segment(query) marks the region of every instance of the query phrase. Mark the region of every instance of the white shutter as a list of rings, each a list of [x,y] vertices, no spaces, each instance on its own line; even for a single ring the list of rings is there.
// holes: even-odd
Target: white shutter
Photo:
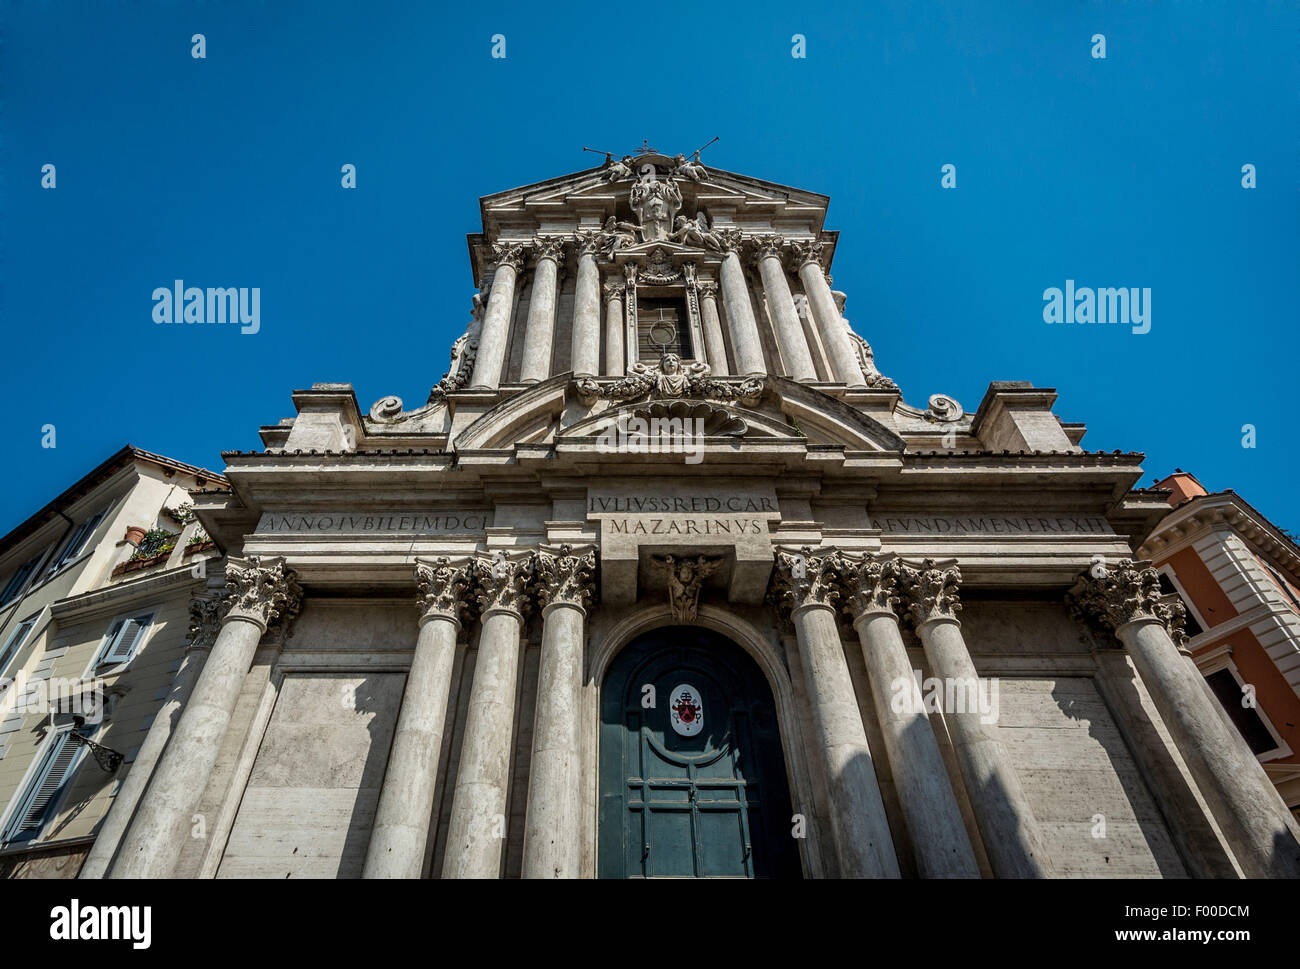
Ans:
[[[48,808],[57,797],[69,777],[81,745],[71,739],[71,730],[59,734],[53,739],[38,771],[31,781],[5,837],[7,842],[27,833],[34,838],[43,825]]]
[[[137,643],[150,623],[151,615],[120,620],[114,627],[117,627],[116,634],[110,636],[110,641],[100,662],[104,664],[125,662],[130,659]]]

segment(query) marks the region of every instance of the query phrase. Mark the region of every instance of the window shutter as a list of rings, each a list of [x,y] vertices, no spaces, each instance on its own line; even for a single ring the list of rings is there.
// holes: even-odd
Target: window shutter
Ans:
[[[118,627],[115,635],[111,635],[109,644],[101,661],[102,664],[125,662],[131,658],[136,644],[151,621],[149,615],[119,621],[115,626]]]
[[[0,597],[0,605],[6,604],[14,599],[21,591],[27,580],[38,564],[39,556],[22,564],[11,578]]]
[[[22,836],[36,837],[44,823],[46,813],[70,776],[80,745],[72,740],[70,731],[64,731],[53,740],[41,767],[33,778],[24,799],[6,836],[6,842]]]

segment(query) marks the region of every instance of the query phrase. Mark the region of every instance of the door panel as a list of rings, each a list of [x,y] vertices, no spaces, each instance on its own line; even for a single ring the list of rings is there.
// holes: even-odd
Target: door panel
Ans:
[[[719,635],[694,627],[674,627],[650,633],[629,645],[613,662],[601,693],[599,867],[600,877],[799,877],[797,844],[790,835],[790,804],[783,754],[770,689],[756,665],[739,647]]]

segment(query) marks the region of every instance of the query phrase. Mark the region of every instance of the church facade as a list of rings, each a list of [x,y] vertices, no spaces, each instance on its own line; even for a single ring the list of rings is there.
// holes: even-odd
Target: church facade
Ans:
[[[226,453],[227,490],[192,493],[197,517],[229,559],[193,606],[193,636],[206,660],[186,666],[188,701],[114,851],[108,877],[1216,877],[1300,875],[1300,831],[1247,745],[1221,712],[1183,646],[1179,606],[1133,552],[1167,509],[1165,493],[1138,490],[1141,454],[1083,450],[1084,427],[1056,417],[1052,389],[995,381],[973,413],[940,393],[913,407],[850,325],[830,274],[839,235],[825,227],[827,197],[652,151],[481,199],[482,229],[469,237],[474,313],[444,376],[419,407],[388,396],[364,411],[347,383],[294,391],[295,417],[262,428],[263,451]]]

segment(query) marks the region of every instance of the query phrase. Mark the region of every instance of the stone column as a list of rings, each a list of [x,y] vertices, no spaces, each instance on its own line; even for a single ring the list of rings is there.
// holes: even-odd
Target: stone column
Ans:
[[[415,651],[407,679],[362,873],[362,878],[418,878],[422,875],[431,818],[458,637],[470,582],[469,569],[444,557],[426,563],[417,559],[415,571],[422,613]]]
[[[544,620],[524,839],[522,874],[524,878],[578,878],[580,873],[582,830],[580,720],[586,615],[593,593],[593,577],[596,564],[594,551],[575,556],[567,545],[556,554],[539,552],[537,560],[537,597]]]
[[[756,238],[756,262],[762,279],[780,351],[784,361],[787,376],[799,381],[816,381],[817,375],[797,312],[781,260],[784,238],[778,235],[769,235]]]
[[[599,271],[596,261],[600,238],[597,232],[584,232],[576,237],[578,257],[572,337],[571,368],[576,376],[598,376],[600,372],[600,331],[601,289]]]
[[[556,324],[556,306],[560,264],[564,257],[564,240],[544,237],[534,240],[535,265],[526,328],[521,377],[522,382],[536,382],[548,378],[551,374],[552,350]]]
[[[846,605],[860,640],[877,716],[921,878],[980,878],[979,868],[942,756],[922,701],[902,637],[895,608],[898,603],[897,584],[903,570],[896,557],[888,556],[858,562],[845,559],[844,581],[849,595]]]
[[[1049,878],[1055,873],[1034,815],[993,723],[986,723],[977,703],[960,703],[964,709],[944,710],[944,716],[978,829],[995,876],[1002,878]],[[944,683],[945,692],[966,698],[980,696],[979,679],[954,613],[961,608],[957,590],[962,576],[954,563],[939,565],[927,558],[919,569],[904,567],[905,595],[933,675]]]
[[[717,301],[718,286],[715,282],[703,281],[696,284],[699,297],[707,360],[714,376],[728,376],[729,372]]]
[[[524,612],[527,604],[526,589],[533,573],[533,554],[511,559],[499,551],[495,558],[480,560],[475,569],[482,622],[453,801],[442,873],[443,878],[499,878],[506,828],[505,816],[512,758],[513,724]]]
[[[866,382],[857,353],[851,343],[847,328],[838,309],[822,266],[824,243],[807,241],[795,243],[792,248],[794,265],[803,284],[812,313],[833,368],[834,378],[850,387],[866,387]]]
[[[813,741],[820,747],[827,776],[832,831],[842,877],[901,877],[879,786],[838,629],[835,608],[840,570],[839,554],[829,550],[817,553],[805,547],[800,554],[778,553],[773,578],[772,599],[781,607],[790,609],[806,681],[815,734]]]
[[[173,725],[188,701],[216,637],[220,623],[221,603],[219,596],[194,596],[190,603],[190,639],[166,700],[157,712],[120,788],[114,794],[109,811],[97,830],[95,841],[77,877],[83,879],[97,879],[105,877],[110,864],[173,731]]]
[[[518,244],[496,244],[494,248],[496,259],[496,268],[482,325],[470,389],[495,389],[499,386],[506,355],[517,274],[523,263],[523,246]]]
[[[606,327],[605,373],[609,376],[625,376],[625,357],[623,333],[626,326],[623,307],[623,296],[625,285],[621,280],[604,284],[603,294],[606,301]]]
[[[738,253],[743,241],[739,229],[722,229],[715,233],[725,252],[720,271],[722,289],[736,364],[740,376],[766,375],[761,341],[751,302],[747,283]]]
[[[297,614],[302,594],[294,575],[281,558],[260,560],[251,556],[246,561],[229,560],[225,573],[228,592],[222,604],[226,611],[210,655],[125,836],[109,876],[115,878],[170,878],[190,831],[192,816],[214,766],[243,682],[267,626],[278,619],[288,622]]]
[[[1096,577],[1085,574],[1071,591],[1070,600],[1077,610],[1113,632],[1124,645],[1244,874],[1248,877],[1300,878],[1300,829],[1253,753],[1213,696],[1182,642],[1187,638],[1181,629],[1183,610],[1181,603],[1163,601],[1158,575],[1148,562],[1123,561],[1111,570]]]

